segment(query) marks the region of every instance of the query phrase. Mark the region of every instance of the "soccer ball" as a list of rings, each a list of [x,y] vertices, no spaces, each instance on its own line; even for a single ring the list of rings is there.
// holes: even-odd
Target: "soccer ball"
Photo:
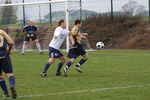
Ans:
[[[96,44],[96,48],[99,49],[103,49],[105,46],[103,42],[99,42]]]

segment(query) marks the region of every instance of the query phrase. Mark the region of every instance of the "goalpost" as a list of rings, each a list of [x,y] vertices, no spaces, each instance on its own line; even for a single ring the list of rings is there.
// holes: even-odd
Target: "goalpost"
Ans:
[[[53,1],[50,0],[48,1],[36,2],[32,2],[18,3],[4,4],[0,4],[0,7],[9,7],[18,6],[16,7],[20,6],[31,5],[36,5],[49,4],[58,3],[56,4],[63,3],[64,3],[64,8],[61,8],[65,10],[65,17],[66,23],[66,27],[69,31],[69,3],[70,1],[66,0],[51,0]],[[70,45],[69,40],[69,36],[67,36],[66,39],[66,47],[67,53],[69,50],[69,43]],[[72,1],[73,2],[79,2],[77,1]],[[73,13],[76,12],[74,9]]]

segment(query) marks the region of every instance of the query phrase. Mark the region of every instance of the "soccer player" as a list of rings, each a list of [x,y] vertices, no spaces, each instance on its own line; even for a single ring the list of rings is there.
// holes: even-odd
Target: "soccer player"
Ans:
[[[13,70],[11,60],[9,55],[10,55],[11,50],[13,46],[13,42],[11,38],[6,34],[8,33],[6,33],[2,30],[0,30],[0,86],[2,89],[4,93],[5,98],[6,97],[9,97],[9,93],[5,82],[4,76],[2,75],[2,71],[4,71],[8,77],[9,79],[10,88],[12,95],[12,96],[14,99],[18,96],[17,95],[15,88],[15,78],[13,74]]]
[[[24,55],[25,54],[26,44],[29,44],[27,43],[31,40],[35,42],[36,44],[36,46],[40,54],[44,54],[43,53],[41,49],[41,46],[38,39],[37,38],[37,27],[35,26],[33,21],[31,21],[30,20],[29,25],[25,26],[23,30],[24,34],[25,32],[25,37],[22,49],[22,55]]]
[[[53,38],[49,45],[49,58],[50,58],[46,64],[41,74],[42,77],[46,77],[47,75],[47,71],[51,64],[54,62],[56,58],[59,58],[60,59],[60,63],[58,65],[56,76],[60,76],[61,74],[61,69],[64,63],[65,63],[65,59],[63,54],[60,52],[60,48],[63,43],[65,40],[66,36],[70,35],[69,34],[69,32],[66,28],[66,23],[62,18],[58,23],[58,27],[56,28],[54,33]]]
[[[67,71],[70,67],[75,61],[75,60],[78,56],[82,56],[83,58],[79,61],[75,67],[75,70],[81,73],[82,73],[81,69],[80,68],[81,65],[85,63],[88,59],[88,56],[86,52],[81,44],[81,39],[84,38],[82,39],[86,39],[88,38],[84,36],[80,33],[80,29],[82,25],[82,22],[79,20],[75,20],[73,29],[72,30],[70,34],[71,47],[68,53],[68,58],[70,58],[70,59],[69,63],[68,61],[65,68],[64,69],[64,75],[67,76]]]

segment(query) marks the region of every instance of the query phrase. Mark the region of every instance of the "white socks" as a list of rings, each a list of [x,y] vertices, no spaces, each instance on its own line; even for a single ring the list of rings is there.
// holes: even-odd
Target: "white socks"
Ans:
[[[24,42],[22,49],[22,53],[25,53],[26,46]]]
[[[36,43],[36,46],[39,52],[42,52],[40,43]]]
[[[38,50],[38,52],[42,52],[40,43],[36,43],[36,46]],[[22,49],[22,53],[24,54],[25,53],[26,45],[24,42]]]

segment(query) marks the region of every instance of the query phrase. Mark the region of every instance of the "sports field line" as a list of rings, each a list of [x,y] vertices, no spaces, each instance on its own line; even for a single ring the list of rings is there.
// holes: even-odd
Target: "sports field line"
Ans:
[[[124,89],[131,88],[137,88],[150,87],[150,84],[146,84],[144,85],[135,85],[125,86],[119,87],[105,88],[100,88],[88,90],[80,90],[76,91],[62,92],[55,93],[43,94],[27,95],[22,96],[18,96],[18,98],[25,98],[36,97],[49,96],[59,95],[70,94],[76,94],[80,93],[93,92],[103,91],[114,90]],[[6,98],[1,98],[1,100],[8,99]]]
[[[38,62],[42,60],[31,60],[19,59],[14,59],[13,61],[26,62]],[[109,56],[105,57],[99,57],[103,59],[108,58],[108,59],[111,58],[128,58],[130,56]],[[44,59],[43,61],[45,61]]]

